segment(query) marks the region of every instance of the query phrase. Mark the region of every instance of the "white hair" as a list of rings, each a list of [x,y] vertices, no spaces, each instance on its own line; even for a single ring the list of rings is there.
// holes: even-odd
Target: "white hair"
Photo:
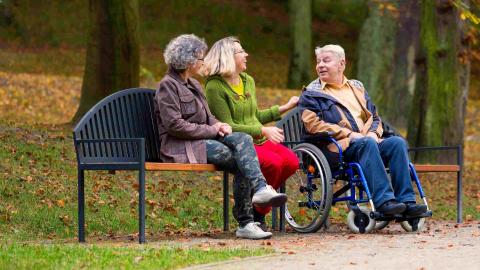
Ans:
[[[165,63],[169,66],[177,70],[184,70],[197,61],[198,57],[201,57],[202,55],[208,48],[204,40],[200,38],[193,34],[185,34],[177,37],[171,40],[166,47],[164,54]]]
[[[203,75],[207,76],[216,75],[227,76],[231,75],[236,72],[235,55],[234,49],[235,47],[235,43],[241,43],[236,37],[227,37],[218,41],[213,45],[208,53],[204,59]]]
[[[339,59],[340,60],[345,60],[345,52],[343,48],[339,45],[336,45],[331,44],[321,47],[316,47],[315,49],[315,53],[318,58],[318,55],[324,52],[330,52],[337,56]]]

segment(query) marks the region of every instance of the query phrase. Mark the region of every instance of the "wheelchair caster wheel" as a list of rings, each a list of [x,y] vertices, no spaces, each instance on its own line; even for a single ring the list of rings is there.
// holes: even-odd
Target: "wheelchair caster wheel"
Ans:
[[[425,218],[417,218],[415,219],[409,220],[401,222],[401,226],[405,231],[409,232],[413,232],[420,231],[423,229],[425,222]]]
[[[377,221],[375,225],[375,230],[381,230],[385,228],[389,223],[389,221]]]
[[[371,210],[366,207],[361,206],[363,207],[359,207],[360,213],[356,214],[354,210],[349,211],[347,218],[347,224],[350,230],[355,233],[367,233],[373,230],[375,227],[376,221],[370,218],[370,214]]]

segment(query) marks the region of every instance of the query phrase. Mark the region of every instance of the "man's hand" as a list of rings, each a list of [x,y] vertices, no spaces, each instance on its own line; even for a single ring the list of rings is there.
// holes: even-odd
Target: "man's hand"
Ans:
[[[384,140],[382,139],[380,139],[377,135],[376,133],[372,132],[368,132],[366,136],[369,137],[373,138],[377,143],[379,143]]]
[[[365,136],[360,133],[356,132],[351,132],[348,137],[351,141],[365,137]]]
[[[279,128],[275,127],[262,127],[262,135],[274,143],[280,143],[284,141],[284,139],[283,130]]]

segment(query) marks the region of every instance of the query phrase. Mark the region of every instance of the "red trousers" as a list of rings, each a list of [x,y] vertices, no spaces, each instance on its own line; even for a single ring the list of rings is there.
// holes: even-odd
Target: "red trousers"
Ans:
[[[255,145],[256,150],[262,172],[266,179],[268,184],[272,186],[274,189],[278,189],[290,176],[294,174],[299,167],[299,161],[296,155],[288,148],[281,144],[275,144],[268,140],[263,145]],[[269,213],[272,207],[262,208],[255,207],[256,211],[261,214],[265,215]]]

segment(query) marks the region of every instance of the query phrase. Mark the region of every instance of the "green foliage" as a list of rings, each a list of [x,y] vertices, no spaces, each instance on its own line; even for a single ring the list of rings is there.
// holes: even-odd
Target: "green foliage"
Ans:
[[[329,44],[337,44],[342,46],[345,50],[347,58],[346,75],[352,78],[357,74],[357,69],[356,65],[358,57],[357,41],[364,21],[367,17],[368,11],[367,0],[313,0],[313,14],[314,18],[313,29],[313,35],[314,47]]]
[[[243,248],[223,249],[205,249],[193,248],[185,249],[178,247],[164,247],[156,248],[147,246],[127,247],[116,247],[89,245],[90,246],[74,245],[61,245],[55,244],[51,245],[17,244],[2,244],[0,247],[0,269],[7,269],[106,269],[174,269],[190,265],[207,263],[230,259],[233,257],[243,257],[264,255],[272,252],[272,250],[264,249],[247,249]]]

